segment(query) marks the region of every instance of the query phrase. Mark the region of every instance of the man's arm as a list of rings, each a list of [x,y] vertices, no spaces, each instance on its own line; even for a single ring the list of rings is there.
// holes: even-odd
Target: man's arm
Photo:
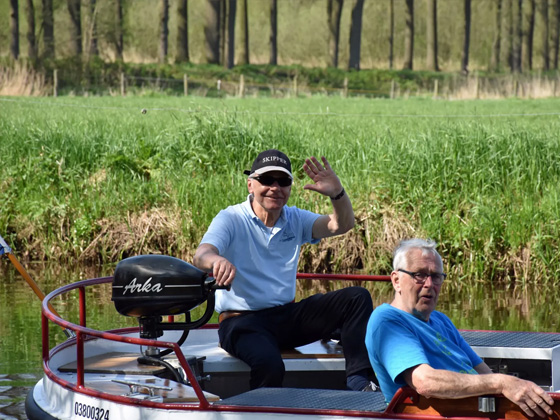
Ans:
[[[333,206],[333,212],[328,215],[323,215],[318,218],[313,225],[312,234],[313,238],[316,239],[338,235],[345,233],[353,227],[355,222],[353,208],[347,193],[344,190],[338,177],[332,169],[326,158],[322,157],[323,165],[314,157],[305,160],[304,170],[314,183],[305,185],[304,189],[315,191],[331,198],[331,202]]]
[[[217,284],[221,286],[230,285],[235,277],[236,269],[234,265],[225,258],[219,255],[218,249],[214,246],[210,244],[205,243],[200,245],[195,253],[193,260],[193,264],[200,269],[208,272],[212,272]]]
[[[480,374],[489,374],[493,373],[493,372],[489,366],[484,362],[483,362],[474,367],[474,369]]]
[[[551,406],[554,402],[550,396],[541,388],[532,382],[521,379],[510,375],[489,373],[480,375],[459,373],[440,369],[434,369],[425,363],[403,371],[403,376],[406,382],[421,395],[427,397],[446,398],[453,399],[490,394],[501,394],[520,407],[528,416],[532,417],[536,414],[541,417],[552,414]],[[487,372],[483,363],[474,367],[478,371]]]

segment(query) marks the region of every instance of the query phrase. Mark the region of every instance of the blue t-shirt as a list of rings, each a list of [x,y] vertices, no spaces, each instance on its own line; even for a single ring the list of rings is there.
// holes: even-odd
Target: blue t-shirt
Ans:
[[[478,374],[474,368],[483,361],[466,342],[448,317],[441,312],[433,311],[427,323],[411,314],[387,304],[383,304],[376,308],[372,314],[368,323],[366,335],[366,344],[370,361],[379,381],[381,389],[388,403],[400,387],[407,385],[401,373],[410,368],[422,364],[429,364],[432,368],[447,370],[461,373]]]
[[[292,302],[295,297],[297,268],[301,245],[308,242],[316,244],[319,240],[312,239],[312,229],[314,223],[321,215],[293,207],[284,206],[280,217],[273,228],[267,227],[255,214],[252,209],[249,196],[248,200],[220,211],[211,223],[201,242],[210,244],[216,247],[220,255],[229,260],[236,268],[236,274],[230,291],[218,290],[216,294],[216,311],[221,312],[229,310],[240,311],[264,309]]]

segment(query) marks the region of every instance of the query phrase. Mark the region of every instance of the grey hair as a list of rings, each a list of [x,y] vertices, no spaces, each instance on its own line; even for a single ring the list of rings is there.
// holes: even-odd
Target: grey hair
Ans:
[[[436,249],[437,243],[430,239],[427,240],[419,238],[414,238],[401,241],[395,249],[393,253],[393,270],[404,269],[407,265],[408,261],[407,260],[408,253],[413,249],[421,249],[423,257],[429,254],[439,257],[438,258],[443,265],[442,259]]]

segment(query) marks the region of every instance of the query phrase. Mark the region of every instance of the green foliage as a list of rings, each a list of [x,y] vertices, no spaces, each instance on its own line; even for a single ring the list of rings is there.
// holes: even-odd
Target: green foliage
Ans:
[[[139,228],[132,216],[158,211],[179,224],[170,228],[170,236],[152,241],[155,250],[191,255],[211,220],[220,209],[246,199],[244,172],[260,150],[275,147],[291,155],[296,179],[290,204],[321,212],[329,210],[328,201],[302,188],[308,181],[301,168],[305,157],[326,155],[338,173],[354,203],[358,224],[350,238],[358,244],[356,249],[346,245],[328,255],[336,269],[385,272],[389,265],[391,247],[404,236],[427,236],[437,241],[450,273],[462,283],[494,281],[553,282],[559,273],[558,240],[560,236],[560,145],[557,100],[501,101],[368,100],[363,98],[251,99],[164,98],[157,97],[17,99],[0,102],[0,195],[2,199],[0,229],[32,257],[76,260],[92,242],[110,233],[125,220],[122,236]],[[99,251],[99,261],[111,262],[120,252],[105,248]],[[319,252],[311,247],[304,261],[311,261]],[[147,224],[143,231],[156,233],[162,228]]]

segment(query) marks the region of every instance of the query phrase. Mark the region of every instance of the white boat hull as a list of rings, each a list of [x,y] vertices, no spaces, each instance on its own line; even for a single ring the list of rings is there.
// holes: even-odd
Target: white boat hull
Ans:
[[[330,419],[334,420],[355,419],[371,419],[373,416],[355,416],[333,415],[312,413],[300,414],[280,411],[272,413],[266,410],[251,412],[242,410],[238,411],[207,409],[201,409],[194,404],[189,408],[182,405],[176,409],[168,408],[153,408],[142,405],[125,404],[113,402],[103,398],[96,398],[74,392],[66,389],[47,378],[43,378],[33,389],[30,396],[36,406],[35,413],[39,413],[41,419],[47,418],[61,420],[82,420],[86,419],[95,420],[135,419],[150,420],[239,420],[271,418],[278,420],[286,419],[297,420]],[[379,419],[385,419],[379,412],[374,418]]]

